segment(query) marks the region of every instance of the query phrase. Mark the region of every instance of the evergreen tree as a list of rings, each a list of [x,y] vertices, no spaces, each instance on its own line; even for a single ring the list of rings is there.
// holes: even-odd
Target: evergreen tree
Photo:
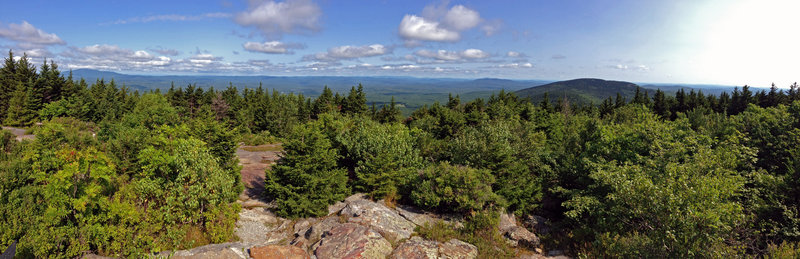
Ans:
[[[448,97],[448,102],[446,106],[447,107],[452,110],[457,110],[460,104],[460,98],[457,94],[454,98],[452,95],[452,93],[450,93]]]
[[[17,65],[15,59],[14,61],[13,52],[9,50],[9,55],[4,61],[3,67],[0,67],[0,119],[5,119],[7,116],[7,111],[9,108],[9,102],[12,97],[12,95],[16,90],[18,81],[16,79],[16,71]]]
[[[334,110],[335,100],[331,89],[325,86],[322,93],[319,97],[315,99],[312,109],[312,118],[316,118],[320,115]]]
[[[549,93],[547,92],[545,92],[539,106],[542,110],[549,112],[553,111],[552,110],[551,104],[549,98]]]
[[[665,93],[659,89],[658,89],[655,94],[653,100],[653,111],[662,118],[667,118],[669,108],[667,105],[665,97]]]
[[[25,109],[25,105],[27,101],[27,97],[28,91],[25,83],[20,82],[16,82],[16,87],[10,98],[6,117],[3,124],[15,126],[20,125],[25,126],[27,122],[25,118],[29,112]]]
[[[345,99],[342,105],[342,113],[347,114],[364,114],[367,110],[365,93],[363,91],[363,85],[359,84],[358,88],[352,87],[349,94]]]
[[[616,96],[614,107],[615,108],[620,108],[626,105],[626,101],[624,97],[619,93],[617,93]]]

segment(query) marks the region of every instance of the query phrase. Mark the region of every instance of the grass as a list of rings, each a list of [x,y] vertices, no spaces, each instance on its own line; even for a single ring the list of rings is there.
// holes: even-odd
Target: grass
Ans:
[[[264,152],[271,151],[275,152],[283,150],[281,149],[283,148],[279,145],[262,145],[258,146],[245,146],[241,148],[244,150],[250,152]]]

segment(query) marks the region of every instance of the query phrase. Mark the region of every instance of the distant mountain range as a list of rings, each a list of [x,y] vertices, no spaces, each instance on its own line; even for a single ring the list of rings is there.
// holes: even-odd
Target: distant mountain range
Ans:
[[[367,94],[368,102],[385,103],[389,102],[392,96],[400,103],[411,109],[437,101],[446,102],[449,94],[460,95],[463,101],[471,100],[475,98],[485,98],[500,90],[513,91],[533,86],[553,82],[542,80],[513,80],[489,78],[477,79],[395,77],[318,76],[179,76],[132,75],[87,69],[73,70],[73,78],[85,78],[90,84],[99,79],[103,79],[108,82],[113,78],[118,86],[124,85],[134,90],[145,91],[153,89],[168,90],[174,83],[175,87],[185,87],[191,84],[204,88],[213,87],[218,90],[227,88],[231,84],[238,88],[257,88],[260,84],[266,89],[273,89],[283,92],[301,93],[310,97],[318,96],[326,85],[333,90],[346,95],[351,87],[362,83]]]
[[[388,103],[393,96],[398,103],[406,107],[403,111],[408,112],[427,104],[435,102],[446,102],[449,94],[459,95],[464,102],[477,98],[488,98],[491,94],[504,90],[517,93],[520,97],[529,98],[535,102],[540,101],[546,91],[553,102],[565,96],[574,102],[599,104],[605,99],[620,93],[629,101],[633,98],[637,84],[627,82],[596,79],[577,79],[557,82],[545,80],[514,80],[490,78],[474,79],[397,77],[329,76],[218,76],[134,75],[87,69],[78,69],[73,71],[73,78],[85,78],[90,84],[99,79],[107,81],[114,80],[118,86],[124,85],[134,90],[145,91],[156,89],[167,90],[173,85],[177,88],[192,85],[206,89],[212,87],[218,90],[227,88],[230,84],[240,89],[261,87],[286,93],[291,92],[312,97],[318,96],[325,85],[333,90],[346,95],[352,86],[363,84],[369,103]],[[662,84],[648,84],[639,84],[652,97],[657,88],[671,95],[680,89],[702,91],[707,94],[718,94],[724,91],[731,91],[733,86],[709,85]]]

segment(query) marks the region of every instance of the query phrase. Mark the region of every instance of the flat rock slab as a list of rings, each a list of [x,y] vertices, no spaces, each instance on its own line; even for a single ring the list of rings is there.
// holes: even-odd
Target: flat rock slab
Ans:
[[[415,236],[403,243],[394,250],[391,257],[396,259],[415,258],[423,259],[456,258],[476,258],[478,254],[477,248],[473,245],[464,242],[459,240],[453,239],[445,243],[441,243],[436,241],[422,239],[421,237]]]
[[[288,246],[270,245],[268,246],[254,247],[250,249],[250,256],[254,259],[310,259],[310,257],[305,251],[300,248],[293,246]]]
[[[156,256],[156,258],[165,258],[188,259],[212,259],[216,258],[223,259],[238,259],[247,258],[246,252],[246,247],[240,243],[224,243],[222,244],[215,244],[198,247],[190,250],[184,250],[173,252],[163,252]]]
[[[404,239],[409,238],[414,231],[415,225],[411,222],[403,217],[397,212],[387,207],[383,204],[362,198],[360,199],[353,199],[346,202],[347,204],[339,214],[348,217],[348,222],[355,223],[371,227],[378,231],[386,238],[395,242]]]
[[[277,238],[269,236],[279,232],[285,228],[284,224],[285,220],[277,217],[269,211],[263,208],[257,208],[255,209],[243,209],[239,214],[239,219],[236,223],[236,227],[234,231],[235,235],[244,243],[255,244],[264,244],[273,241]]]
[[[348,258],[352,259],[359,258],[386,258],[392,251],[391,244],[377,232],[365,226],[351,223],[346,223],[337,226],[327,232],[315,246],[315,256],[320,259],[324,258],[327,259]]]

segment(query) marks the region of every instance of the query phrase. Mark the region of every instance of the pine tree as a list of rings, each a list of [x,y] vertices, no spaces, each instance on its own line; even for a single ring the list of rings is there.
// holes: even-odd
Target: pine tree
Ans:
[[[545,111],[550,112],[552,111],[552,107],[549,98],[549,94],[550,93],[546,92],[543,94],[543,98],[539,105],[541,109]]]
[[[30,117],[28,112],[26,108],[28,89],[25,84],[21,82],[17,82],[15,90],[11,95],[9,102],[9,106],[7,111],[7,115],[3,123],[3,124],[15,126],[27,126],[28,124],[27,118]]]
[[[4,60],[4,64],[2,68],[0,68],[0,119],[5,119],[7,116],[7,111],[9,108],[9,102],[12,97],[12,93],[16,91],[17,86],[16,73],[16,69],[17,65],[15,61],[13,56],[13,52],[9,49],[9,56]]]
[[[616,96],[614,107],[615,108],[620,108],[626,105],[626,101],[624,97],[619,93],[617,93]]]
[[[335,103],[333,95],[331,89],[325,86],[322,93],[319,97],[314,100],[312,111],[312,117],[316,119],[321,114],[327,113],[333,110]]]
[[[664,92],[659,89],[658,89],[655,94],[653,100],[653,108],[654,112],[663,118],[667,118],[669,107],[667,107],[667,105]]]

